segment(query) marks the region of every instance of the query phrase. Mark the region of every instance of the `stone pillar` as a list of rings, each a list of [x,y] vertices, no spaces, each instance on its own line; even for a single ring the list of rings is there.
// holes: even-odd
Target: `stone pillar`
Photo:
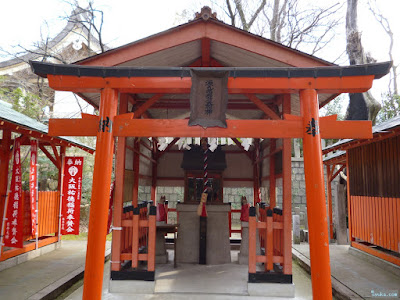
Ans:
[[[300,244],[300,216],[298,215],[293,215],[292,218],[292,222],[293,230],[292,228],[293,238],[293,243],[296,244]]]
[[[249,233],[248,222],[241,222],[241,241],[240,250],[238,258],[239,264],[248,264],[248,258],[249,254],[248,247],[249,241],[248,243]]]
[[[336,194],[336,207],[335,211],[336,215],[336,236],[337,244],[340,245],[344,245],[349,244],[347,229],[346,218],[346,198],[345,193],[344,184],[342,184],[338,183],[335,190]]]
[[[168,262],[168,256],[165,245],[165,232],[161,230],[157,230],[156,233],[156,243],[155,260],[156,264],[164,264]],[[158,221],[157,223],[156,221],[156,226],[162,225],[166,225],[166,221]]]

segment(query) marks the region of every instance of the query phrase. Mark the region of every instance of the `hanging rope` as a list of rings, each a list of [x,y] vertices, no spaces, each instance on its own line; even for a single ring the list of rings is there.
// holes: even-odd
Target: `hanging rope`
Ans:
[[[204,150],[203,155],[203,159],[204,163],[203,168],[204,175],[203,176],[203,193],[207,192],[208,174],[208,147]]]

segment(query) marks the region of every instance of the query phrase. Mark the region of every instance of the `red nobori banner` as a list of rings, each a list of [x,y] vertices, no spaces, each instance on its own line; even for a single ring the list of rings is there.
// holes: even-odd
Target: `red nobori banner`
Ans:
[[[63,192],[62,201],[61,233],[63,235],[72,234],[79,235],[80,206],[81,200],[82,176],[83,162],[84,158],[82,157],[65,157],[64,162]]]
[[[20,137],[15,139],[13,155],[14,157],[11,183],[7,209],[5,228],[4,245],[9,247],[23,248],[23,215],[22,194],[21,187],[22,189],[21,180],[22,172],[21,172],[20,149]]]
[[[38,145],[37,140],[31,140],[31,153],[30,168],[29,181],[30,195],[29,200],[30,198],[31,217],[31,221],[32,235],[35,236],[36,234],[37,214],[36,202],[37,204],[37,151]]]

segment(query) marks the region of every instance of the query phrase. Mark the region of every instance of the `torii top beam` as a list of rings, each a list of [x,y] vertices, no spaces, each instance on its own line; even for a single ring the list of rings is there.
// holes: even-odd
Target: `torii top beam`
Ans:
[[[79,92],[97,92],[104,88],[110,88],[129,93],[189,93],[191,86],[190,70],[200,69],[204,71],[229,71],[228,90],[230,94],[245,93],[266,93],[270,94],[281,93],[296,93],[303,89],[315,89],[319,93],[359,93],[364,92],[371,88],[373,80],[380,78],[389,72],[392,62],[388,62],[344,67],[333,66],[329,67],[301,68],[205,68],[169,67],[165,68],[139,67],[98,67],[71,65],[62,65],[30,61],[31,66],[34,73],[43,77],[48,78],[50,87],[56,90]]]

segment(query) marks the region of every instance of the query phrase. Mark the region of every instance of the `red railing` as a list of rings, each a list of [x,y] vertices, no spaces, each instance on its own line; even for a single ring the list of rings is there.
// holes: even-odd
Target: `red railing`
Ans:
[[[155,246],[156,224],[156,208],[151,205],[149,215],[147,208],[147,203],[143,202],[136,207],[131,206],[124,209],[122,220],[122,231],[121,250],[120,261],[132,261],[132,268],[136,268],[139,261],[147,261],[147,271],[154,271],[155,265]]]
[[[350,218],[352,231],[352,237],[395,252],[400,252],[400,198],[373,197],[359,196],[350,196],[351,214]]]

